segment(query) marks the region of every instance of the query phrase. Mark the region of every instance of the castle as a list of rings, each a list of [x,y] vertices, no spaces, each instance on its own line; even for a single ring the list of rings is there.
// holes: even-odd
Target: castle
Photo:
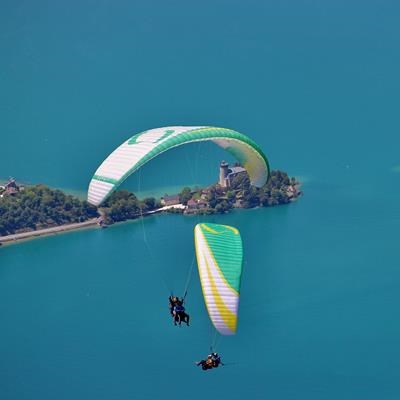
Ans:
[[[219,185],[224,188],[229,188],[231,185],[232,179],[241,174],[246,172],[245,168],[242,167],[238,165],[233,166],[229,166],[227,162],[223,161],[220,164]]]

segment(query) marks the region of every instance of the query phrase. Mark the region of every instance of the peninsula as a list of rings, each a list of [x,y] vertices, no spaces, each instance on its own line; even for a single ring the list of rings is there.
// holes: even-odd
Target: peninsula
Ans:
[[[226,213],[235,208],[270,207],[289,203],[302,194],[299,188],[299,182],[294,178],[281,171],[272,171],[269,181],[262,188],[257,188],[251,185],[246,170],[237,164],[230,166],[223,161],[220,165],[219,182],[206,188],[183,188],[179,194],[164,196],[160,199],[150,197],[139,200],[134,193],[123,190],[116,191],[99,207],[94,206],[85,201],[80,200],[57,189],[51,189],[44,185],[38,185],[23,187],[17,184],[13,179],[8,181],[5,186],[0,186],[0,244],[45,235],[51,234],[93,226],[105,227],[114,223],[138,218],[147,215],[161,212],[205,215]]]
[[[60,190],[51,189],[44,185],[23,186],[16,183],[15,179],[10,179],[4,186],[0,186],[0,243],[13,240],[24,239],[29,237],[47,233],[54,233],[86,226],[95,225],[98,221],[99,215],[97,207],[90,205],[87,201],[82,201],[70,195],[65,194]]]

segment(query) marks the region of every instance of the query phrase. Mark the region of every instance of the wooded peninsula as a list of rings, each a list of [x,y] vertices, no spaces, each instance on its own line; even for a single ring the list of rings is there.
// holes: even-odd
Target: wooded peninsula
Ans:
[[[150,197],[139,200],[135,194],[124,190],[115,191],[100,207],[93,206],[86,201],[67,194],[57,189],[52,189],[42,184],[22,187],[12,179],[4,186],[0,186],[0,237],[10,235],[75,224],[73,229],[79,228],[79,224],[87,226],[89,220],[103,227],[114,223],[137,218],[157,212],[162,212],[205,215],[226,213],[235,208],[270,207],[289,203],[297,198],[302,193],[299,189],[299,183],[294,177],[290,178],[287,173],[278,170],[272,171],[268,183],[259,189],[252,185],[246,172],[234,176],[228,187],[223,187],[218,183],[205,188],[193,188],[185,187],[179,194],[171,196],[166,195],[160,199]]]

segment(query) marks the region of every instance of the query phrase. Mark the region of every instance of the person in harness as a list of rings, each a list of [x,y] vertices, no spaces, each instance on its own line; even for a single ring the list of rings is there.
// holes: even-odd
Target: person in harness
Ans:
[[[221,362],[221,358],[219,354],[215,352],[211,353],[211,358],[213,362],[213,367],[216,368],[220,365],[225,365]]]
[[[175,305],[176,305],[179,298],[175,296],[170,295],[168,299],[169,301],[169,309],[171,316],[173,316],[173,312]],[[183,305],[183,302],[182,303]]]
[[[169,304],[170,314],[172,315],[173,319],[174,325],[181,325],[182,322],[185,322],[189,327],[190,316],[185,312],[185,308],[183,305],[184,302],[184,298],[180,299],[179,297],[175,296],[169,296]]]
[[[208,355],[207,359],[196,362],[196,366],[200,366],[201,364],[202,370],[207,370],[211,369],[216,368],[220,365],[224,365],[221,360],[221,358],[218,353],[214,352],[212,352],[212,353]]]

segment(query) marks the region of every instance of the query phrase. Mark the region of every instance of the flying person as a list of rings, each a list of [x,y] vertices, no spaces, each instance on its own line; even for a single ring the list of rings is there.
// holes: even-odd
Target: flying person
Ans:
[[[177,302],[174,306],[173,310],[174,324],[175,326],[177,323],[178,322],[180,326],[181,322],[181,318],[185,312],[185,309],[181,302]]]
[[[208,358],[195,363],[197,364],[195,365],[200,366],[201,364],[202,370],[206,370],[211,369],[213,368],[212,361],[210,358]]]
[[[173,311],[178,299],[176,296],[174,296],[170,295],[168,299],[169,301],[169,310],[172,317],[173,315]]]
[[[216,368],[220,365],[224,365],[221,360],[221,358],[219,354],[213,351],[209,357],[211,356],[211,358],[213,362],[213,367]]]
[[[178,325],[181,326],[181,323],[184,322],[189,326],[190,316],[185,311],[185,309],[181,302],[178,302],[174,307],[173,311],[174,325]]]
[[[202,367],[202,370],[207,370],[211,369],[216,368],[220,365],[224,365],[221,360],[221,358],[218,353],[213,352],[207,356],[207,359],[196,362],[196,365]]]
[[[170,315],[171,313],[173,319],[174,325],[181,325],[182,322],[185,322],[189,327],[190,316],[186,313],[185,308],[183,305],[184,301],[184,298],[180,298],[176,296],[169,296],[169,303]]]
[[[183,306],[184,301],[183,297],[181,300],[179,297],[172,295],[170,295],[168,299],[169,301],[169,308],[171,316],[173,316],[174,307],[177,305],[181,305]]]

